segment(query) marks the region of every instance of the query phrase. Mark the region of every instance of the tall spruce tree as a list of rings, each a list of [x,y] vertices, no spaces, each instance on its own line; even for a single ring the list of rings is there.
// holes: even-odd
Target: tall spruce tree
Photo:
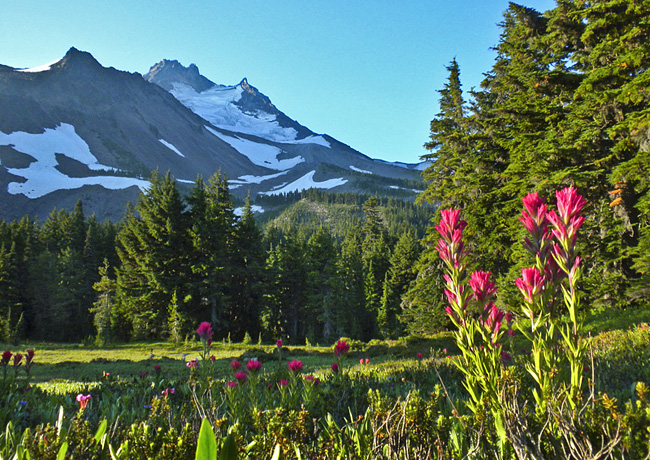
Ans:
[[[148,338],[160,338],[167,336],[167,310],[175,291],[180,299],[184,299],[190,277],[187,260],[189,252],[187,233],[187,220],[184,211],[185,206],[171,174],[167,173],[164,178],[154,171],[147,191],[142,193],[136,205],[138,216],[131,212],[125,217],[124,224],[118,236],[118,252],[121,262],[117,277],[119,310],[130,319],[135,337]]]
[[[192,307],[190,315],[198,321],[210,321],[218,335],[226,337],[236,314],[231,309],[231,283],[234,245],[235,217],[226,177],[219,171],[205,184],[201,178],[197,180],[187,200],[191,206],[189,234],[193,248],[191,254],[192,288]]]

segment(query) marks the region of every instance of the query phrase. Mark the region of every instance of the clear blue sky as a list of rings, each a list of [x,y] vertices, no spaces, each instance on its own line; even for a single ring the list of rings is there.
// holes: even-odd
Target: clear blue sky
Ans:
[[[326,133],[372,157],[393,161],[417,162],[425,151],[422,146],[428,139],[430,119],[438,112],[438,92],[447,79],[446,66],[455,56],[460,66],[464,90],[478,86],[484,73],[491,68],[495,55],[489,48],[498,43],[499,31],[497,25],[508,5],[508,0],[337,0],[321,1],[271,0],[228,1],[160,0],[153,2],[114,0],[101,2],[92,0],[20,0],[3,3],[0,31],[0,63],[16,67],[34,67],[59,59],[71,46],[92,53],[102,65],[132,72],[146,73],[151,66],[163,59],[176,59],[186,66],[195,62],[203,75],[218,84],[235,85],[245,77],[287,115],[318,133]],[[555,7],[554,0],[521,0],[522,4],[542,12]]]

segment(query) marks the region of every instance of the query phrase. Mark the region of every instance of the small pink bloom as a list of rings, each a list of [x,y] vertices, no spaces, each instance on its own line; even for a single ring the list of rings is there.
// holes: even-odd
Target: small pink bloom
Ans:
[[[288,362],[288,367],[291,372],[296,373],[300,372],[301,371],[303,367],[303,363],[299,360],[295,360]]]
[[[281,349],[283,345],[282,339],[278,339],[276,342],[276,347],[279,349]]]
[[[16,353],[13,357],[13,366],[15,367],[20,366],[23,356],[21,353]]]
[[[261,369],[262,365],[262,363],[256,359],[252,359],[248,361],[247,365],[247,369],[251,372],[257,372]]]
[[[234,373],[234,377],[237,381],[242,382],[242,383],[246,381],[247,377],[247,375],[246,373],[242,371],[239,371]]]
[[[423,354],[419,352],[416,355],[417,359],[421,359],[423,358]]]
[[[197,357],[194,359],[186,363],[186,367],[190,368],[191,369],[195,369],[199,367],[200,365]]]
[[[583,197],[578,194],[576,189],[572,186],[556,192],[557,206],[558,212],[566,226],[570,219],[576,215],[579,214],[586,202]]]
[[[360,364],[363,364],[364,362],[363,358],[362,358],[359,360]]]
[[[35,355],[35,353],[33,349],[28,349],[26,352],[26,363],[30,365]]]
[[[197,328],[196,332],[199,336],[201,340],[207,340],[211,338],[213,334],[210,323],[208,322],[201,322],[198,328]]]
[[[370,360],[368,359],[370,358],[366,358],[365,360],[365,364],[368,364]]]
[[[234,388],[238,386],[238,382],[236,381],[231,381],[226,384],[231,388]]]
[[[288,381],[286,380],[281,379],[278,384],[280,387],[284,387],[288,385]]]
[[[210,360],[214,362],[215,360],[216,362],[216,358],[213,354],[210,358]]]
[[[80,405],[80,409],[85,409],[87,406],[88,402],[91,398],[91,394],[85,395],[81,394],[78,394],[76,398]]]
[[[491,272],[476,271],[471,274],[469,283],[472,290],[474,298],[481,303],[486,303],[496,293],[497,289],[496,285],[490,281]]]
[[[331,368],[334,373],[338,373],[339,371],[339,366],[336,362],[332,364]]]
[[[14,355],[10,352],[12,351],[6,350],[8,351],[4,351],[2,355],[2,359],[1,363],[5,365],[9,365],[8,364],[11,359],[11,357]]]
[[[501,359],[504,364],[505,364],[509,363],[512,359],[510,354],[509,353],[505,351],[501,351],[500,356]]]
[[[343,355],[348,352],[350,347],[348,343],[346,341],[342,340],[338,340],[335,345],[334,350],[334,354],[338,357],[342,356]]]
[[[155,372],[160,372],[161,370],[161,366],[159,365],[155,365],[153,368]]]
[[[241,366],[241,363],[239,361],[235,360],[230,364],[234,371],[238,370]]]
[[[527,302],[532,304],[533,300],[533,297],[540,293],[544,286],[546,279],[535,267],[531,267],[522,269],[522,277],[515,280],[517,286]]]

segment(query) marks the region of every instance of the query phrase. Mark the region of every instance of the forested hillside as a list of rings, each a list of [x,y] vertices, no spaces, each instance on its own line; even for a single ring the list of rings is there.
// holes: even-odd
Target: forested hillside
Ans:
[[[415,276],[412,267],[419,254],[417,231],[422,232],[434,209],[400,201],[348,195],[327,196],[315,191],[306,192],[298,205],[320,210],[329,216],[321,221],[296,217],[294,208],[268,225],[265,235],[254,218],[249,201],[238,218],[224,176],[215,174],[207,183],[198,179],[186,197],[182,196],[173,177],[154,174],[150,186],[119,224],[98,223],[94,217],[85,217],[80,201],[73,212],[54,211],[42,225],[29,219],[0,225],[0,272],[2,340],[25,339],[77,341],[95,337],[98,343],[136,339],[159,339],[184,340],[198,321],[210,321],[218,337],[241,341],[247,332],[253,338],[269,339],[282,337],[294,343],[312,342],[350,336],[368,340],[375,337],[396,337],[403,329],[398,320],[401,295]],[[345,208],[345,213],[337,215],[338,206]]]

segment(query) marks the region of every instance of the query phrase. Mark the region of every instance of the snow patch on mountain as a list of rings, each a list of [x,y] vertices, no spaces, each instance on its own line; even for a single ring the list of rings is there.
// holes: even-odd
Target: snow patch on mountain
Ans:
[[[311,188],[326,189],[330,189],[347,183],[347,180],[343,178],[336,178],[318,182],[314,181],[313,177],[316,171],[311,171],[295,181],[285,185],[285,184],[274,190],[267,192],[260,192],[260,194],[267,195],[278,195],[293,192],[297,192]]]
[[[175,82],[170,92],[179,101],[195,113],[217,127],[231,131],[252,135],[278,143],[312,143],[330,147],[329,143],[321,136],[311,136],[301,139],[296,139],[297,131],[293,128],[287,128],[280,126],[275,115],[258,110],[253,113],[245,113],[234,103],[240,100],[244,91],[240,85],[232,86],[216,85],[206,90],[199,92],[187,84]]]
[[[180,152],[174,145],[168,142],[163,139],[159,139],[159,143],[160,142],[171,150],[177,154],[182,157],[185,157],[185,155]]]
[[[31,68],[20,69],[16,69],[21,72],[33,73],[42,72],[50,70],[51,66],[59,62],[61,59],[57,60],[47,64]]]
[[[9,194],[22,194],[30,198],[38,198],[57,190],[81,188],[85,185],[100,185],[112,190],[123,189],[136,185],[144,190],[149,187],[149,182],[133,178],[109,176],[79,177],[69,177],[57,170],[58,162],[55,154],[61,154],[85,164],[92,170],[115,171],[112,167],[100,164],[83,139],[77,135],[73,126],[68,124],[61,124],[54,129],[46,129],[40,134],[35,134],[19,131],[7,134],[0,131],[0,145],[11,146],[14,150],[32,156],[36,161],[30,163],[27,168],[7,168],[10,174],[25,178],[25,182],[9,182],[7,189]]]
[[[290,169],[300,163],[305,161],[304,157],[298,156],[292,158],[279,160],[277,156],[284,151],[279,148],[269,145],[255,142],[237,137],[228,136],[217,131],[206,125],[206,129],[230,145],[236,150],[247,157],[254,164],[268,168],[281,171]]]
[[[262,176],[246,175],[241,176],[236,179],[228,181],[232,184],[244,185],[251,184],[259,184],[264,181],[276,178],[282,176],[290,171],[287,170],[274,174]]]
[[[354,171],[366,174],[374,174],[370,171],[361,169],[351,165],[350,164],[349,168]]]

